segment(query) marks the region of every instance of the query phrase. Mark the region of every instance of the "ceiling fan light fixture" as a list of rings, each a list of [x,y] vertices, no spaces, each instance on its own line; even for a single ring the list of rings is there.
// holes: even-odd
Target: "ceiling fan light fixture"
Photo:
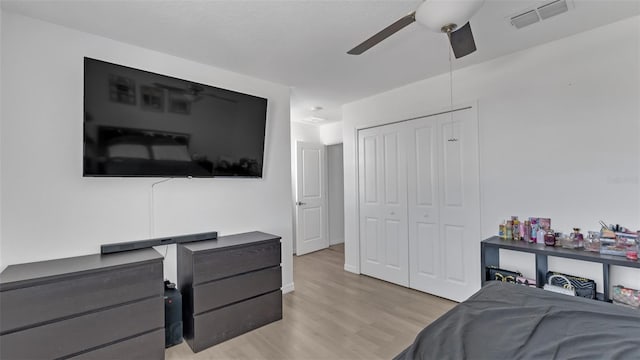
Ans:
[[[417,9],[415,15],[416,21],[434,32],[442,32],[444,27],[454,25],[458,28],[467,23],[472,16],[481,8],[485,0],[425,0]]]

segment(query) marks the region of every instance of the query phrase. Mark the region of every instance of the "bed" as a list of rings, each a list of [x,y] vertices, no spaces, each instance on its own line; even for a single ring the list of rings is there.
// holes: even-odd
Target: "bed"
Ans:
[[[640,359],[640,310],[588,299],[559,294],[540,289],[494,281],[489,283],[476,293],[422,330],[411,345],[393,359],[399,360],[420,359]]]

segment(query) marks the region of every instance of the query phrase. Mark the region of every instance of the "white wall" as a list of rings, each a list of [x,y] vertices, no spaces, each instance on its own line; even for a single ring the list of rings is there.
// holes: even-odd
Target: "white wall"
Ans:
[[[295,141],[300,141],[320,143],[321,141],[319,127],[315,125],[309,124],[293,121],[291,124],[291,136],[292,150],[295,150]],[[292,151],[292,154],[295,154],[295,151]]]
[[[159,178],[82,178],[83,60],[85,56],[268,98],[269,102],[265,151],[264,179],[175,179],[155,186],[155,237],[217,230],[221,235],[256,230],[282,235],[282,254],[290,254],[292,245],[290,155],[290,95],[287,87],[215,68],[176,57],[58,26],[4,11],[2,15],[2,120],[1,148],[2,180],[2,239],[1,260],[3,265],[88,254],[99,252],[100,244],[150,238],[149,209],[150,187]],[[283,283],[285,291],[293,289],[292,257],[285,255],[283,259]],[[164,263],[169,277],[175,281],[175,246],[171,248]]]
[[[328,214],[330,245],[340,244],[344,242],[344,185],[343,144],[327,145],[326,151],[327,161],[328,205],[329,209]]]
[[[343,142],[342,138],[343,126],[343,122],[335,122],[319,126],[320,138],[323,144],[329,145],[341,143]]]
[[[454,103],[461,104],[477,102],[479,123],[482,239],[495,235],[500,222],[511,215],[551,217],[553,228],[567,232],[576,226],[584,230],[599,229],[598,220],[618,223],[633,228],[640,228],[639,144],[640,126],[640,56],[639,52],[640,18],[635,17],[617,23],[457,71],[453,74],[454,88]],[[356,129],[425,115],[444,108],[449,102],[448,79],[448,74],[409,85],[343,106],[345,170],[345,269],[359,273],[359,255],[357,207],[357,178]],[[630,286],[640,287],[640,272],[615,269],[615,276]],[[557,269],[577,271],[572,264],[570,269]]]
[[[1,160],[0,163],[0,250],[3,249],[2,234],[1,228],[3,228],[2,223],[2,208],[1,204],[3,203],[2,198],[2,165]],[[3,12],[0,7],[0,79],[2,79],[2,52],[3,54],[2,44],[4,43],[2,27],[2,17]],[[2,86],[0,86],[0,160],[2,159],[2,129],[3,125],[2,98]],[[0,270],[4,269],[3,260],[0,253]]]

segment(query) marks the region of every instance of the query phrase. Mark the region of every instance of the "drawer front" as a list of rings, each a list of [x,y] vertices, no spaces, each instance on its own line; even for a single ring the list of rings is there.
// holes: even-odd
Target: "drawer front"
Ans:
[[[219,251],[204,253],[197,253],[194,257],[194,265],[193,285],[265,268],[280,265],[281,259],[280,243],[278,239],[273,241],[259,244],[240,247]]]
[[[193,289],[193,306],[195,315],[236,302],[281,289],[281,266],[276,267],[265,269],[223,279],[196,286]]]
[[[68,356],[122,339],[164,327],[164,304],[163,297],[160,296],[93,313],[0,336],[0,359],[48,359]]]
[[[70,278],[35,286],[0,292],[0,312],[2,316],[0,323],[0,334],[85,312],[93,311],[102,308],[157,295],[163,295],[163,269],[161,260],[157,262],[85,275],[70,276]]]
[[[164,329],[160,329],[155,331],[138,336],[104,347],[69,358],[75,360],[112,360],[116,359],[139,360],[143,360],[164,359],[165,347]]]
[[[194,336],[192,348],[194,353],[272,322],[282,319],[282,292],[279,290],[249,300],[225,307],[206,313],[194,317]]]

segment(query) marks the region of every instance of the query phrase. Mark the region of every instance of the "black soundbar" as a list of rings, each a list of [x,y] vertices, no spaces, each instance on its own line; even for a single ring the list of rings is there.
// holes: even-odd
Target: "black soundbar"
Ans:
[[[105,244],[101,245],[101,254],[106,254],[127,251],[163,245],[192,242],[217,239],[217,232],[210,232],[176,236],[172,237],[151,239],[117,243]]]

